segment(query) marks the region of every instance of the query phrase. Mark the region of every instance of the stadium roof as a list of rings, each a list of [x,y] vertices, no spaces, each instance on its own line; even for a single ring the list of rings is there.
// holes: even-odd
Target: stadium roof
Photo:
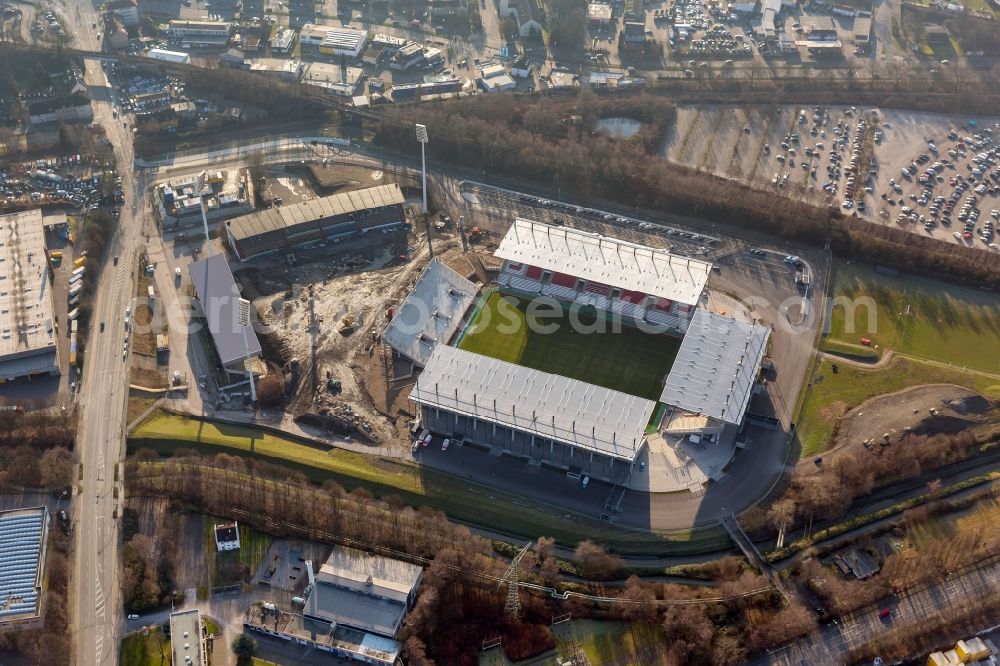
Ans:
[[[749,402],[755,380],[766,349],[770,331],[767,327],[698,309],[694,315],[666,381],[659,401],[692,413],[699,414],[736,425],[741,422]]]
[[[657,249],[570,228],[552,226],[518,218],[508,231],[495,253],[497,257],[511,261],[520,262],[610,286],[636,291],[686,304],[696,305],[707,283],[711,265],[707,262],[671,254],[667,250]]]
[[[38,615],[44,556],[44,543],[48,516],[46,507],[0,512],[0,624],[18,620],[32,618]]]
[[[189,273],[194,286],[221,363],[225,366],[261,355],[261,346],[252,325],[252,315],[244,326],[240,322],[240,303],[242,299],[226,258],[221,253],[189,265]]]
[[[274,231],[284,229],[308,222],[341,215],[345,215],[372,208],[404,203],[405,199],[398,185],[390,184],[361,189],[305,201],[295,204],[266,209],[238,217],[226,222],[230,235],[237,241]]]
[[[642,444],[646,426],[656,404],[652,401],[557,375],[547,373],[440,344],[418,379],[409,398],[418,403],[473,417],[616,458],[632,461]]]
[[[421,366],[426,364],[438,343],[447,343],[460,326],[464,314],[475,299],[477,286],[434,258],[421,273],[413,289],[403,302],[389,324],[383,336],[386,342],[397,351]]]

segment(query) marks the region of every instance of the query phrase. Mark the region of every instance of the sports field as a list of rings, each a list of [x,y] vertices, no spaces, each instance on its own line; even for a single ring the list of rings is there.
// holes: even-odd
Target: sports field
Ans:
[[[891,276],[882,275],[865,266],[837,262],[834,267],[834,305],[830,318],[830,334],[825,340],[842,345],[857,345],[861,337],[868,337],[873,344],[917,357],[993,373],[1000,371],[1000,295],[962,287],[911,275]],[[858,353],[871,353],[862,347]]]
[[[549,307],[537,313],[528,310],[527,301],[495,292],[488,297],[474,317],[459,345],[461,349],[656,401],[661,394],[663,382],[673,363],[682,340],[668,335],[647,333],[626,326],[580,317],[578,327],[567,313],[554,314]]]

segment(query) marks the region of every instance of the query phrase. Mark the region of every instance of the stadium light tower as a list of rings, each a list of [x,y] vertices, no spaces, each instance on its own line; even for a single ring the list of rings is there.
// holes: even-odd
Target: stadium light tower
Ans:
[[[427,200],[427,187],[426,170],[425,147],[429,140],[426,126],[421,124],[416,124],[415,127],[417,140],[421,143],[422,174],[422,191],[423,195],[422,204],[422,212],[426,215],[428,211]]]

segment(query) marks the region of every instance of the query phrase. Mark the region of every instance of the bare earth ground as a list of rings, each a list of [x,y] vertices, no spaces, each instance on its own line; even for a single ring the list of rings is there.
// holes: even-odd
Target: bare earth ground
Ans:
[[[891,441],[899,440],[907,428],[922,434],[949,433],[987,423],[996,418],[998,408],[974,391],[952,385],[933,384],[915,387],[870,399],[842,417],[835,444],[830,450],[823,454],[825,458],[859,450],[863,447],[866,440],[881,441],[885,433],[889,433]],[[832,403],[829,408],[836,411],[844,409]],[[932,408],[938,411],[936,415],[930,413]]]
[[[399,394],[405,385],[394,386],[387,392],[380,347],[374,346],[375,337],[386,326],[388,309],[398,305],[410,290],[429,259],[426,235],[418,230],[406,240],[398,235],[379,235],[369,247],[352,249],[349,255],[290,267],[276,262],[266,266],[257,266],[242,277],[252,286],[255,297],[253,302],[264,324],[274,327],[272,341],[280,350],[280,358],[267,359],[280,365],[297,358],[303,376],[291,399],[290,410],[294,415],[325,410],[351,418],[378,441],[389,442],[402,434],[395,423],[399,409],[407,409]],[[471,273],[471,265],[462,255],[457,235],[434,233],[434,254],[466,276]],[[326,389],[329,378],[341,382],[341,392],[335,395]],[[315,362],[317,390],[313,393],[311,369]],[[398,261],[399,254],[408,255],[408,262]],[[316,323],[315,337],[309,323],[313,318]],[[314,286],[311,310],[309,284]],[[344,328],[346,322],[354,322],[350,330]]]
[[[926,216],[926,207],[920,208],[908,198],[911,193],[919,196],[922,189],[916,182],[901,179],[901,169],[922,153],[928,153],[933,163],[935,156],[928,149],[928,140],[934,141],[939,149],[939,157],[956,162],[941,173],[945,180],[934,188],[934,195],[950,196],[952,189],[948,180],[957,173],[969,178],[971,159],[976,151],[968,148],[965,156],[951,157],[947,151],[955,145],[945,137],[954,128],[962,138],[977,132],[963,128],[969,117],[889,109],[858,108],[853,116],[846,116],[847,107],[821,107],[821,112],[829,112],[829,120],[822,128],[827,136],[811,136],[813,106],[772,106],[742,107],[705,105],[678,107],[676,123],[666,137],[663,153],[668,160],[748,183],[762,189],[778,189],[771,179],[789,174],[787,184],[779,190],[785,195],[817,203],[829,203],[839,206],[843,200],[844,178],[837,194],[831,197],[821,189],[827,178],[826,168],[830,164],[829,151],[836,137],[832,129],[842,120],[853,129],[861,114],[876,111],[885,138],[874,147],[874,155],[880,166],[880,173],[874,180],[874,192],[866,196],[867,212],[862,214],[853,209],[852,213],[881,224],[893,224],[901,205],[887,206],[881,198],[882,193],[891,193],[890,178],[900,183],[904,191],[893,196]],[[785,164],[776,160],[783,140],[790,131],[799,133],[801,141],[794,156],[787,155]],[[979,197],[978,205],[983,214],[979,221],[985,221],[992,209],[1000,208],[1000,198],[988,195]],[[959,242],[951,234],[962,226],[956,222],[950,227],[938,226],[929,234],[949,243]],[[976,118],[979,128],[994,127],[995,140],[1000,141],[1000,132],[995,129],[996,118]],[[811,160],[804,153],[805,147],[815,147],[819,141],[825,145]],[[816,179],[800,167],[803,160],[816,167]],[[800,109],[807,111],[808,123],[800,124],[796,119]],[[906,228],[914,233],[927,234],[921,226],[910,224]],[[843,165],[851,159],[849,142]],[[878,214],[883,208],[889,213],[888,219]],[[764,145],[771,147],[768,155],[764,153]],[[987,246],[974,242],[981,250]]]

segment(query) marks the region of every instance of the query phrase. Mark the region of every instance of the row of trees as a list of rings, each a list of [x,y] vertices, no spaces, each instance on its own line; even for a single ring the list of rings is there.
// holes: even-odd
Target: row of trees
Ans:
[[[179,535],[179,525],[174,512],[167,512],[163,519],[156,527],[155,538],[138,531],[138,520],[133,510],[127,509],[122,517],[126,540],[122,553],[122,574],[120,580],[124,605],[130,612],[141,613],[150,611],[170,602],[175,586],[177,547]]]
[[[724,601],[665,606],[661,601],[733,596],[768,587],[765,579],[747,570],[734,559],[723,560],[713,572],[718,582],[715,588],[693,588],[631,578],[623,588],[608,588],[598,584],[571,585],[582,591],[626,599],[632,603],[595,605],[578,597],[560,601],[522,591],[523,621],[508,623],[503,614],[505,591],[496,584],[509,563],[496,557],[489,542],[452,523],[440,512],[404,506],[398,498],[376,499],[362,489],[348,493],[334,482],[312,487],[301,473],[267,463],[220,454],[210,459],[185,452],[166,460],[156,460],[149,451],[140,453],[126,464],[125,476],[131,498],[147,496],[173,499],[180,508],[236,518],[272,535],[293,535],[324,541],[331,540],[429,564],[419,597],[402,634],[409,664],[474,664],[482,640],[501,634],[517,659],[548,648],[553,642],[547,627],[553,616],[569,612],[574,616],[626,620],[640,627],[661,626],[670,639],[667,643],[648,645],[641,663],[712,664],[740,663],[751,653],[809,630],[815,625],[808,610],[798,605],[784,606],[775,592]],[[541,537],[521,561],[520,579],[563,587],[552,539]],[[584,541],[577,546],[577,567],[581,574],[603,578],[620,569],[620,562],[597,544]],[[148,549],[132,543],[126,549],[126,567],[149,566]],[[129,577],[133,586],[140,585],[137,575]]]
[[[876,225],[856,226],[837,210],[793,200],[668,162],[659,156],[659,144],[673,107],[662,98],[647,94],[609,99],[597,97],[592,91],[584,91],[574,98],[525,98],[510,96],[471,97],[449,104],[392,109],[378,127],[376,142],[394,149],[412,150],[412,120],[426,124],[436,139],[427,148],[435,158],[478,170],[489,164],[489,172],[589,196],[603,197],[625,204],[698,217],[749,231],[815,244],[829,240],[836,254],[898,267],[903,270],[951,277],[984,286],[1000,287],[1000,257],[947,244],[915,242],[912,233],[903,238],[869,233]],[[624,141],[594,134],[591,119],[605,115],[635,115],[648,108],[662,113],[659,122],[639,140]],[[573,115],[583,116],[584,123],[571,122]]]

